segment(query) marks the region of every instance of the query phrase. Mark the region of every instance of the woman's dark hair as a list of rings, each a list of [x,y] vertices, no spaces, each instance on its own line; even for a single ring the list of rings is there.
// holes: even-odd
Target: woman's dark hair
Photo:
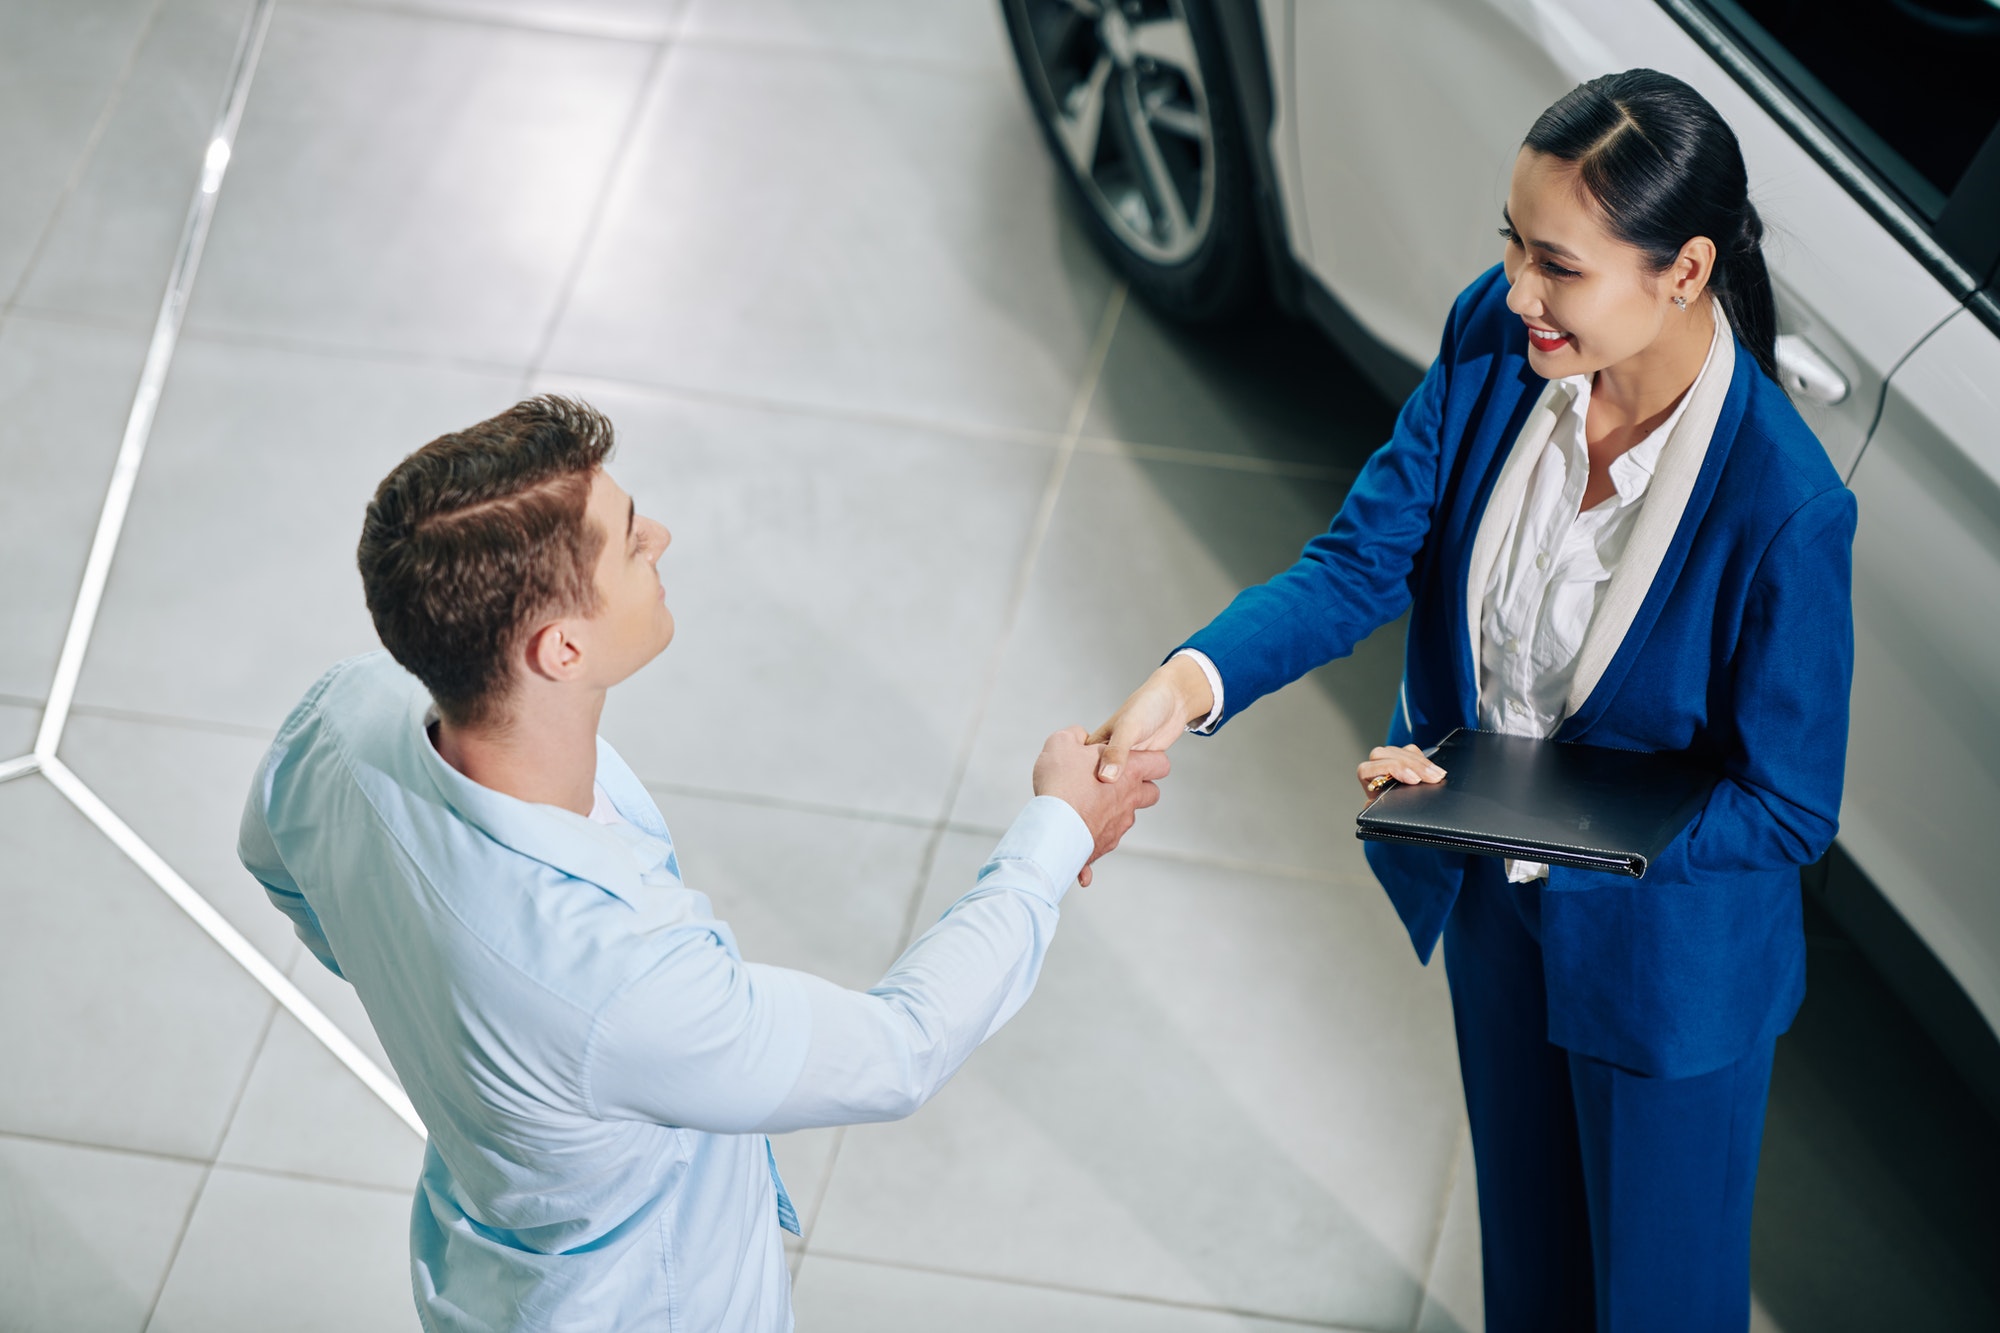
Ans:
[[[1746,172],[1737,137],[1709,102],[1685,82],[1653,70],[1635,69],[1599,77],[1572,90],[1541,115],[1524,140],[1525,147],[1576,166],[1582,186],[1602,209],[1613,235],[1644,253],[1658,271],[1668,268],[1691,237],[1706,236],[1717,246],[1717,261],[1708,288],[1720,303],[1734,331],[1767,375],[1776,378],[1774,295],[1762,251],[1763,223],[1748,197]]]

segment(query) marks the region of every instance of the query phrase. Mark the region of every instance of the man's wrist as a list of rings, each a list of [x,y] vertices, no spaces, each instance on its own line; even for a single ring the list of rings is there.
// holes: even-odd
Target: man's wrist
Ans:
[[[1052,902],[1059,903],[1096,848],[1093,835],[1082,815],[1064,798],[1048,793],[1037,795],[1024,807],[992,853],[988,864],[1006,860],[1025,861],[1038,867],[1047,878]]]

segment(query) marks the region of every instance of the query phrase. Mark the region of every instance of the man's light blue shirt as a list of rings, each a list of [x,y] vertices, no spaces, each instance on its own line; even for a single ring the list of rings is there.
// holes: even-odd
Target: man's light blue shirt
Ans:
[[[1092,851],[1090,833],[1069,805],[1048,796],[1031,800],[964,896],[865,993],[803,973],[747,962],[703,895],[685,886],[667,827],[641,782],[601,738],[596,781],[624,822],[608,826],[556,807],[523,802],[472,782],[440,759],[426,733],[434,713],[425,689],[382,652],[340,663],[308,692],[275,739],[247,802],[238,852],[315,956],[352,983],[430,1135],[411,1218],[412,1274],[419,1314],[431,1332],[790,1329],[789,1279],[779,1231],[785,1200],[765,1134],[906,1116],[939,1090],[974,1048],[1016,1012],[1035,984],[1064,893]]]

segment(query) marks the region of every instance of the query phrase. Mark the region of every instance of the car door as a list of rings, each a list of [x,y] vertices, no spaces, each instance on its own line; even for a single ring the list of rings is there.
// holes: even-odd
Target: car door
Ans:
[[[1777,296],[1788,389],[1844,475],[1859,455],[1891,368],[1957,307],[1959,297],[1882,224],[1849,184],[1835,178],[1767,105],[1792,98],[1744,54],[1734,70],[1715,53],[1740,49],[1740,38],[1691,5],[1644,0],[1402,0],[1392,5],[1330,0],[1295,0],[1291,16],[1292,158],[1308,230],[1306,260],[1316,275],[1366,328],[1419,365],[1428,363],[1452,296],[1501,254],[1495,231],[1511,165],[1522,138],[1539,113],[1574,84],[1605,72],[1644,65],[1682,77],[1709,98],[1737,132],[1769,234],[1766,248]],[[1740,81],[1746,71],[1764,84],[1763,101]],[[1712,40],[1704,43],[1686,23],[1704,24]]]
[[[1841,844],[1956,979],[1991,1027],[2000,1032],[2000,893],[1993,888],[1990,829],[2000,809],[2000,330],[1968,308],[1949,319],[1892,375],[1881,419],[1850,481],[1861,515],[1854,556],[1855,672]]]

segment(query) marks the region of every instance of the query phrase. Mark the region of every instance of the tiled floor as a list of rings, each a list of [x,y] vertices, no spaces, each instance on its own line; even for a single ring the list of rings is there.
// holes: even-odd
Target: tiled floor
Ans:
[[[303,952],[232,856],[242,792],[273,727],[326,664],[374,645],[351,561],[362,504],[387,466],[419,443],[544,388],[588,396],[619,423],[618,476],[677,536],[662,569],[680,628],[670,653],[615,695],[604,729],[660,798],[692,882],[709,893],[750,955],[863,986],[956,894],[1026,794],[1029,762],[1048,729],[1099,720],[1165,650],[1324,523],[1391,410],[1315,338],[1275,323],[1218,340],[1178,332],[1126,297],[1063,208],[984,0],[279,0],[60,757],[247,939],[379,1061],[359,1002]],[[793,1250],[802,1330],[1478,1330],[1477,1214],[1442,972],[1418,966],[1345,828],[1347,766],[1380,732],[1399,674],[1399,626],[1205,742],[1182,747],[1166,799],[1068,911],[1039,995],[937,1101],[906,1123],[785,1137],[777,1151],[808,1230]],[[0,785],[0,1322],[6,1331],[414,1330],[404,1239],[419,1140],[38,775]],[[0,761],[29,747],[190,193],[250,0],[12,0],[0,28]]]

